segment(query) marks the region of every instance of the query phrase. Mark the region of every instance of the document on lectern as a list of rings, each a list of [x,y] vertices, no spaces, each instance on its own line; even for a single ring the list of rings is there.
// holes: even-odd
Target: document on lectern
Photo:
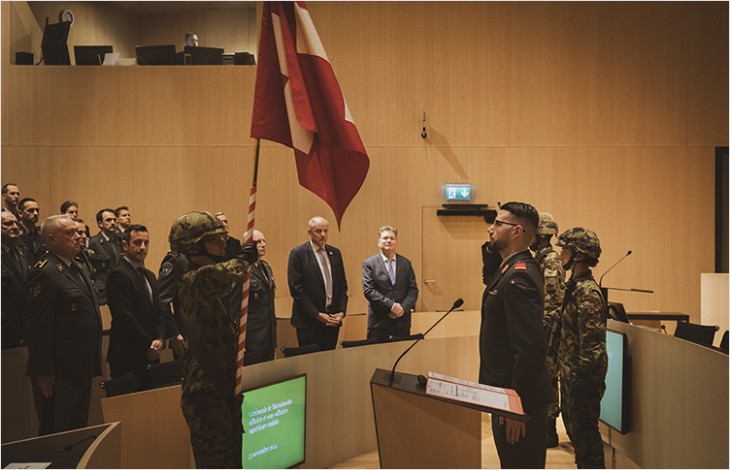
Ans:
[[[432,372],[429,371],[426,386],[426,394],[439,397],[505,411],[520,415],[524,415],[520,397],[515,390],[484,385]]]

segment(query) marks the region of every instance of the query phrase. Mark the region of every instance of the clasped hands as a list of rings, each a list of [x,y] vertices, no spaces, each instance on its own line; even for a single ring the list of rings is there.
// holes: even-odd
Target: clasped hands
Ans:
[[[341,326],[343,317],[346,315],[342,312],[334,313],[327,313],[319,312],[316,319],[328,327],[337,327]]]

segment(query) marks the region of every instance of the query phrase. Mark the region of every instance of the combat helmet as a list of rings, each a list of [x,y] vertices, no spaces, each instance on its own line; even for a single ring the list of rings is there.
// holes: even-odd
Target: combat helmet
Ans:
[[[537,235],[542,236],[549,236],[558,234],[558,226],[554,219],[552,215],[546,212],[539,212],[539,221],[537,231]]]
[[[222,222],[207,211],[192,211],[184,214],[174,221],[170,229],[169,240],[171,252],[190,255],[195,255],[199,253],[198,244],[204,237],[226,234],[226,230]]]
[[[601,255],[602,251],[600,246],[600,242],[596,234],[591,230],[580,227],[574,227],[560,234],[556,245],[568,248],[576,254],[580,254],[589,258],[598,259]]]

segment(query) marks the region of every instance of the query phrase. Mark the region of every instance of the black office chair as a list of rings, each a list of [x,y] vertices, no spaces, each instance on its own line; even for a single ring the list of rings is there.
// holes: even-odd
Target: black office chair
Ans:
[[[714,339],[715,333],[719,330],[719,326],[710,326],[695,324],[683,321],[678,321],[674,336],[683,339],[705,346],[712,346]]]
[[[348,341],[344,340],[340,342],[342,348],[345,348],[361,346],[375,344],[388,342],[389,340],[388,338],[380,337],[374,337],[366,339],[358,340],[350,340]]]
[[[608,316],[613,320],[625,323],[629,323],[628,317],[622,303],[612,302],[608,302]]]
[[[282,352],[286,358],[310,353],[319,352],[320,348],[318,344],[312,344],[310,345],[293,348],[287,348],[285,347],[281,348]]]
[[[135,376],[131,372],[113,379],[102,381],[99,386],[106,391],[106,397],[111,397],[136,392],[140,390],[139,385]]]

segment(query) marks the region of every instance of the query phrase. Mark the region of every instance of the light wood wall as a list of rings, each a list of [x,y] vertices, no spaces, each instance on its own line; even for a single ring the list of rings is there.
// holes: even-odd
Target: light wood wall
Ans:
[[[598,232],[605,254],[595,272],[599,276],[629,249],[635,253],[605,279],[608,286],[654,289],[654,295],[611,293],[612,300],[623,301],[629,310],[683,311],[699,322],[700,273],[714,270],[714,147],[728,145],[728,6],[724,3],[313,3],[308,5],[372,161],[369,176],[345,215],[341,232],[333,225],[329,241],[343,250],[350,289],[350,312],[366,311],[360,279],[361,261],[375,252],[377,227],[388,223],[400,228],[399,251],[411,259],[424,297],[423,278],[438,276],[440,300],[427,309],[447,308],[456,296],[464,297],[466,309],[478,309],[481,295],[479,246],[487,237],[487,225],[479,218],[438,218],[434,211],[443,201],[443,183],[472,183],[478,204],[525,200],[554,215],[563,230],[580,224]],[[164,255],[170,222],[181,212],[198,209],[228,212],[234,235],[243,232],[254,147],[249,135],[255,67],[123,68],[8,67],[3,72],[2,180],[19,183],[22,194],[38,198],[44,215],[55,213],[63,199],[78,200],[82,216],[92,226],[96,209],[129,204],[134,222],[145,223],[153,233],[148,265],[154,269]],[[286,266],[289,249],[306,240],[306,221],[315,214],[334,219],[324,203],[298,185],[292,153],[279,145],[263,142],[256,224],[267,235],[268,253],[278,284],[279,305],[287,305]],[[422,113],[426,112],[428,139],[420,138]]]

